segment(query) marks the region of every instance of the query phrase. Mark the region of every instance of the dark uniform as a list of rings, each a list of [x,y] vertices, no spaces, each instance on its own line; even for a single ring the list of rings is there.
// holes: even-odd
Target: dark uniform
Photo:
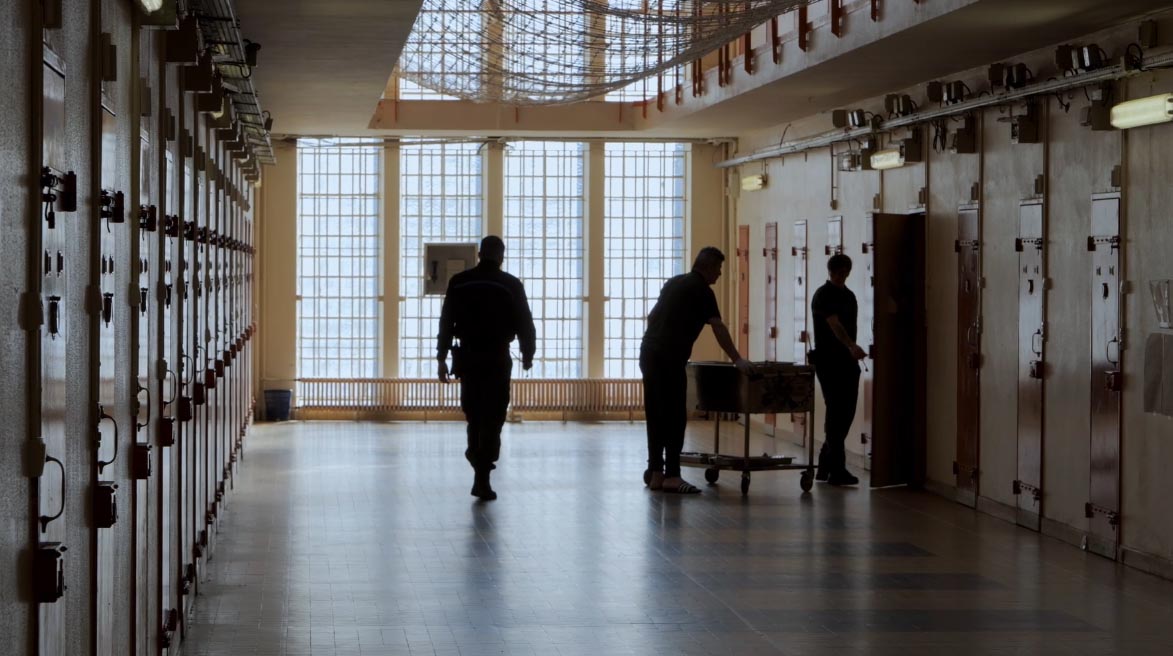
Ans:
[[[817,290],[812,300],[812,312],[814,316],[815,350],[811,356],[825,400],[825,440],[819,456],[819,471],[834,474],[846,471],[845,442],[855,417],[858,395],[860,372],[858,363],[849,350],[835,335],[827,321],[828,317],[835,316],[852,340],[856,340],[858,308],[855,296],[849,289],[827,282]]]
[[[460,339],[459,354],[453,354],[453,375],[461,380],[461,406],[468,424],[466,458],[479,473],[493,469],[500,452],[500,436],[510,398],[511,359],[508,345],[517,336],[525,363],[532,361],[536,348],[535,327],[522,283],[493,262],[482,260],[477,266],[454,276],[449,283],[442,308],[438,338],[438,355],[441,360],[447,356],[455,336]]]
[[[686,402],[687,388],[686,367],[694,343],[705,325],[713,319],[721,319],[715,294],[701,273],[694,271],[670,279],[663,287],[658,300],[648,316],[648,326],[641,344],[640,365],[643,380],[649,457],[647,466],[652,473],[663,470],[666,478],[680,477],[680,455],[683,445],[687,417]]]

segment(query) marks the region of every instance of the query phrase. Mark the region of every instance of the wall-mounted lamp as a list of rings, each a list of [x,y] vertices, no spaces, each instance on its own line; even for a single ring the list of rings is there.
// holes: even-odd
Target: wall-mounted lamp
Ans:
[[[1123,102],[1112,107],[1110,117],[1111,125],[1118,129],[1127,129],[1173,121],[1173,93],[1155,96]]]
[[[871,168],[877,170],[885,170],[897,168],[904,166],[905,162],[905,156],[902,148],[887,148],[889,149],[880,150],[871,155],[870,160]]]
[[[273,125],[273,119],[269,111],[263,111],[262,115],[264,119],[263,125],[265,132],[271,132]]]
[[[244,41],[245,63],[249,68],[253,68],[257,66],[258,60],[258,53],[262,46],[258,43],[245,39]]]
[[[767,177],[764,173],[755,175],[745,176],[741,178],[741,189],[745,191],[757,191],[763,189],[767,184]]]
[[[163,5],[163,0],[138,0],[138,3],[141,9],[146,13],[152,13],[161,9]]]

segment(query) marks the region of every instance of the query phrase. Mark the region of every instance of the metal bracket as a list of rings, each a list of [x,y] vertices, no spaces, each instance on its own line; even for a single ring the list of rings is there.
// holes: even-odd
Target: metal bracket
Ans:
[[[811,30],[811,26],[808,17],[808,6],[804,4],[799,6],[796,15],[797,20],[798,42],[799,47],[804,53],[810,48],[810,41],[809,37]]]
[[[1041,488],[1024,482],[1019,480],[1014,480],[1012,483],[1012,491],[1014,495],[1020,495],[1024,490],[1031,493],[1031,494],[1036,501],[1041,499],[1042,493]]]
[[[1119,512],[1090,502],[1085,503],[1085,517],[1089,519],[1094,518],[1095,515],[1100,514],[1106,516],[1110,525],[1116,528],[1120,523],[1120,516]]]

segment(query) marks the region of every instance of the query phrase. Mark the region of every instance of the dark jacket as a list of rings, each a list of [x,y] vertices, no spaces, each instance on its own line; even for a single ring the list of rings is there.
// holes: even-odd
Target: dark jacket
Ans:
[[[515,336],[518,340],[523,360],[531,361],[536,351],[536,333],[532,316],[522,283],[514,276],[503,271],[495,264],[482,260],[476,267],[457,274],[450,280],[442,307],[438,336],[437,355],[441,359],[446,357],[452,346],[453,338],[459,338],[463,349],[471,353],[505,352]]]

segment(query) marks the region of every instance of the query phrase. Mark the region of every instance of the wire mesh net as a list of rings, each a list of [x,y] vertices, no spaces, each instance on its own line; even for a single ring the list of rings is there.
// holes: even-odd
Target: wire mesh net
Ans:
[[[398,64],[401,77],[444,94],[467,100],[522,105],[571,103],[598,97],[707,54],[767,20],[813,0],[445,0],[425,0]]]

